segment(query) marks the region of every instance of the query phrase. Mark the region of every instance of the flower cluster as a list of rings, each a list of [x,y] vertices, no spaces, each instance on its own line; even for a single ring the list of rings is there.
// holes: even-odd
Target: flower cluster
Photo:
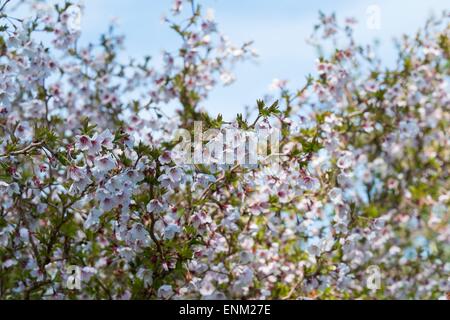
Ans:
[[[387,70],[374,53],[373,46],[360,46],[353,38],[354,19],[347,19],[342,27],[335,16],[322,15],[310,42],[324,54],[318,58],[316,74],[309,77],[302,88],[290,89],[287,80],[273,80],[273,95],[257,101],[254,120],[240,114],[230,122],[210,117],[200,106],[217,83],[229,84],[235,79],[231,71],[234,63],[255,57],[250,41],[238,47],[220,33],[211,11],[204,13],[193,0],[174,0],[171,16],[164,19],[180,37],[180,48],[175,52],[163,52],[162,67],[152,67],[150,58],[125,62],[118,58],[124,39],[111,27],[98,44],[78,46],[83,6],[61,1],[54,7],[42,1],[21,1],[35,14],[32,18],[18,19],[9,0],[2,0],[0,10],[0,298],[47,299],[191,299],[259,299],[442,298],[450,289],[448,278],[450,271],[450,176],[450,15],[444,11],[441,17],[430,22],[413,38],[404,37],[399,44],[398,66]],[[196,121],[202,121],[205,130],[239,129],[248,132],[279,130],[281,136],[276,160],[259,156],[257,165],[221,164],[214,160],[209,164],[182,161],[176,130],[194,133]],[[367,270],[374,266],[380,269],[381,285],[376,291],[366,287]],[[224,152],[236,153],[242,139],[238,131]],[[74,265],[80,269],[80,289],[69,285]],[[177,113],[171,117],[163,111],[168,104],[177,104]],[[209,137],[206,146],[217,151],[217,137]],[[42,32],[51,39],[42,41]],[[331,43],[333,51],[324,50]]]

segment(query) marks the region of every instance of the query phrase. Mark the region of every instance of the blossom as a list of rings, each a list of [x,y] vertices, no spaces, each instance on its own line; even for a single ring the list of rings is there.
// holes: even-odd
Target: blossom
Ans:
[[[96,273],[97,275],[97,270],[95,267],[87,266],[86,266],[81,269],[82,280],[86,282],[88,282]]]
[[[353,159],[350,153],[346,152],[337,160],[337,166],[341,169],[345,169],[343,170],[350,168],[353,164]]]
[[[20,237],[22,241],[27,242],[29,241],[29,237],[30,237],[28,229],[24,228],[21,228],[19,231]]]
[[[235,44],[219,30],[211,11],[204,13],[200,5],[179,15],[186,1],[174,1],[172,14],[164,19],[176,32],[182,31],[181,47],[163,51],[160,63],[120,54],[125,40],[112,26],[98,44],[76,43],[81,34],[81,5],[53,6],[32,0],[20,3],[12,16],[21,15],[23,4],[31,2],[32,18],[10,18],[11,1],[2,6],[0,49],[0,237],[3,296],[14,299],[32,298],[195,299],[277,299],[331,298],[374,299],[439,299],[450,289],[447,283],[450,196],[448,175],[450,106],[449,80],[445,62],[448,13],[433,19],[412,39],[405,37],[398,43],[397,66],[385,67],[369,46],[362,46],[354,39],[352,19],[341,22],[335,15],[321,14],[310,43],[322,50],[314,72],[300,87],[288,88],[287,81],[274,79],[264,99],[235,117],[210,115],[204,108],[214,87],[234,81],[234,64],[256,56],[249,43]],[[197,155],[204,160],[191,162],[191,134],[198,120],[210,134]],[[366,288],[367,266],[382,266],[384,285],[374,293]],[[68,264],[79,264],[84,284],[80,290],[66,290]],[[186,134],[181,144],[174,140],[179,128]],[[266,143],[280,132],[279,145]],[[174,106],[175,112],[166,113],[167,106]],[[277,156],[265,157],[269,150]]]
[[[153,274],[152,270],[144,269],[145,268],[140,268],[137,273],[137,276],[141,279],[142,279],[145,286],[148,287],[152,285],[153,283]],[[161,292],[161,295],[165,295],[166,294]]]
[[[72,166],[68,168],[68,177],[76,182],[77,182],[84,179],[84,177],[85,179],[87,174],[85,169],[80,167],[74,166]]]
[[[30,140],[31,134],[31,129],[28,123],[27,122],[23,122],[19,124],[16,129],[16,136],[22,140]]]
[[[147,243],[148,239],[149,236],[147,231],[143,225],[138,223],[137,223],[133,225],[133,226],[129,232],[129,236],[131,241],[134,242],[138,241],[142,243]]]
[[[173,294],[173,290],[171,285],[162,285],[158,290],[157,294],[159,298],[166,299],[170,298]]]
[[[205,278],[202,282],[200,287],[199,289],[199,293],[203,296],[209,296],[213,294],[216,288],[215,288],[210,279]]]
[[[103,140],[101,136],[96,133],[95,133],[93,137],[90,140],[90,146],[88,150],[88,153],[91,155],[97,155],[100,151],[102,147],[102,144]]]
[[[281,80],[277,78],[274,78],[272,81],[272,82],[269,87],[269,90],[271,91],[280,90],[278,89],[283,89],[287,84],[287,80]]]
[[[225,71],[221,74],[220,78],[224,85],[228,85],[234,82],[235,80],[235,78],[233,74]]]
[[[118,250],[121,257],[127,261],[131,261],[135,256],[135,254],[132,248],[128,247],[120,247]]]
[[[66,17],[66,22],[65,20],[68,29],[70,33],[74,33],[82,31],[81,30],[81,10],[79,6],[75,5],[70,5],[67,9],[65,13]]]
[[[182,6],[183,0],[174,0],[172,8],[173,13],[175,14],[179,14],[181,12],[182,8]]]
[[[93,209],[89,214],[85,221],[83,226],[84,226],[85,229],[89,229],[99,224],[99,220],[103,213],[101,210],[97,209]]]
[[[88,136],[84,135],[80,135],[82,136],[77,136],[77,140],[75,146],[78,149],[84,151],[90,150],[90,149],[92,146],[91,140]]]
[[[166,165],[164,164],[168,164],[172,161],[172,157],[171,153],[166,151],[167,152],[163,152],[163,153],[158,159],[161,164]]]
[[[170,224],[165,228],[164,233],[164,238],[168,240],[170,240],[174,238],[176,234],[180,232],[181,230],[179,226],[175,224]]]
[[[112,134],[108,128],[107,130],[103,131],[103,132],[95,138],[97,144],[109,150],[112,150],[113,148],[113,142],[114,138]]]
[[[339,188],[333,188],[329,193],[328,195],[331,201],[335,204],[342,204],[343,202],[343,194],[341,189]]]
[[[54,280],[57,274],[59,269],[57,264],[56,262],[52,262],[45,265],[45,269],[46,271],[49,275],[52,280]]]
[[[95,163],[95,168],[100,172],[107,172],[113,169],[116,165],[114,161],[111,156],[107,155],[103,155],[105,156],[100,156],[96,158],[95,157],[94,165]]]
[[[152,199],[147,205],[147,211],[151,213],[156,213],[156,214],[164,212],[165,209],[166,211],[166,207],[163,202],[157,199]]]
[[[101,189],[97,194],[97,197],[100,203],[100,206],[103,211],[109,211],[115,207],[116,207],[117,203],[117,199],[116,195],[105,189]]]

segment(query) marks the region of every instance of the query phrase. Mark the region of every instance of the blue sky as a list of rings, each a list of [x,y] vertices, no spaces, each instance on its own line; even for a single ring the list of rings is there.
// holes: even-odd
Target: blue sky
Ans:
[[[260,55],[256,63],[243,63],[234,70],[238,80],[231,86],[217,88],[212,92],[208,101],[204,105],[211,114],[222,113],[228,118],[243,110],[244,106],[252,104],[268,92],[268,86],[273,78],[288,79],[291,87],[300,87],[304,82],[305,76],[313,71],[315,56],[314,50],[305,41],[317,20],[319,10],[326,13],[337,12],[338,18],[353,16],[360,22],[356,31],[356,38],[364,43],[376,38],[381,41],[380,54],[387,64],[393,63],[395,52],[393,48],[392,39],[404,33],[413,34],[433,12],[439,14],[443,9],[450,9],[449,0],[406,0],[386,1],[349,0],[343,1],[322,0],[310,1],[288,0],[199,0],[204,8],[213,8],[221,32],[225,33],[236,43],[254,39],[254,47]],[[119,30],[126,35],[126,54],[133,58],[147,55],[158,56],[163,49],[175,49],[179,43],[178,37],[161,22],[162,15],[168,12],[173,0],[85,0],[86,9],[83,18],[83,41],[96,41],[100,33],[106,29],[110,20],[114,17],[119,18]],[[371,30],[366,25],[366,9],[372,5],[378,5],[381,11],[380,30]]]

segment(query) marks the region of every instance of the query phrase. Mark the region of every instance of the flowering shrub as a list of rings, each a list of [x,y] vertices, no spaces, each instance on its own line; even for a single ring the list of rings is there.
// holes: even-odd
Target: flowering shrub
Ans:
[[[24,20],[15,16],[17,2],[2,0],[0,8],[0,299],[51,299],[154,299],[220,298],[249,299],[441,298],[449,291],[450,117],[450,15],[444,12],[439,19],[431,19],[413,38],[405,37],[399,41],[397,67],[386,70],[370,46],[359,46],[353,38],[354,19],[339,24],[335,16],[321,15],[310,41],[320,52],[316,75],[307,77],[303,88],[289,89],[286,81],[276,80],[273,84],[278,96],[256,101],[255,115],[239,115],[231,122],[209,116],[200,106],[214,86],[233,82],[232,68],[235,63],[256,56],[249,42],[237,47],[219,32],[212,16],[192,1],[175,0],[171,17],[164,20],[180,36],[181,46],[177,52],[165,52],[162,67],[153,67],[149,57],[127,61],[119,58],[124,39],[111,27],[98,44],[79,46],[81,6],[66,2],[53,6],[41,1],[21,1],[35,16]],[[222,152],[235,155],[238,149],[249,156],[242,133],[279,132],[279,143],[270,146],[270,156],[258,152],[256,165],[220,162],[221,153],[212,155],[206,147],[200,160],[187,161],[180,144],[179,128],[193,134],[196,121],[201,121],[204,130],[215,130],[205,146],[213,144],[219,132],[236,128],[232,141],[226,142]],[[380,273],[379,287],[367,286],[368,270],[375,265]],[[74,275],[66,270],[79,266],[79,285],[70,287]],[[170,116],[163,111],[169,102],[178,106],[176,115]]]

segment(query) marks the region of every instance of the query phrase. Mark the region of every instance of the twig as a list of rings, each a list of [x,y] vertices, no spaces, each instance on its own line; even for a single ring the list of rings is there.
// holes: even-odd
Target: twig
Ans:
[[[43,142],[35,142],[22,149],[14,151],[0,155],[0,158],[5,157],[18,155],[27,153],[27,152],[32,150],[43,145]]]
[[[1,5],[0,12],[3,11],[6,6],[11,0],[6,0],[2,6]]]

